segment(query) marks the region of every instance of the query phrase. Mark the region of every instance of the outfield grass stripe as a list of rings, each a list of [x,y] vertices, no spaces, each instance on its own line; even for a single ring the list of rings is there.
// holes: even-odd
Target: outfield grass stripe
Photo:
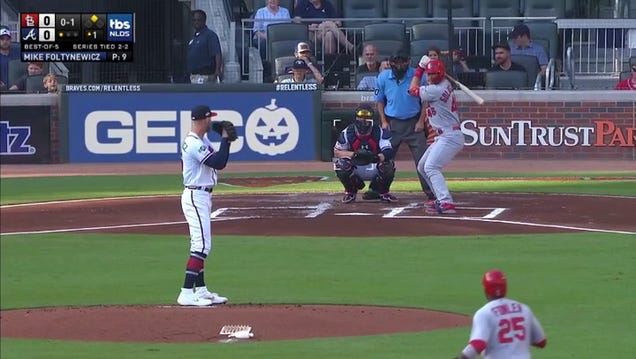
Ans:
[[[505,220],[500,220],[483,218],[467,217],[445,217],[434,215],[429,216],[396,216],[392,218],[417,219],[430,219],[451,220],[474,221],[481,222],[498,223],[534,227],[562,229],[590,232],[620,234],[627,234],[634,235],[636,232],[624,231],[607,229],[591,228],[550,224],[546,224],[526,222]]]

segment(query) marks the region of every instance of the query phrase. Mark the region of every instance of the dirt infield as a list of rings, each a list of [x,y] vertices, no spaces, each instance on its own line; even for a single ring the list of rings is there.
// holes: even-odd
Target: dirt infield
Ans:
[[[636,213],[636,201],[632,198],[594,196],[479,193],[459,193],[455,195],[459,213],[455,215],[431,215],[424,212],[422,195],[418,193],[397,193],[400,201],[389,204],[376,201],[358,201],[351,204],[340,204],[341,193],[302,193],[296,194],[238,195],[215,195],[211,217],[215,234],[334,236],[381,236],[478,235],[524,233],[591,232],[636,233],[636,226],[625,213]],[[249,324],[254,328],[255,336],[252,340],[274,340],[348,336],[421,331],[469,325],[470,318],[460,315],[408,308],[320,305],[257,305],[230,305],[208,308],[185,308],[173,306],[108,306],[29,309],[2,311],[0,319],[2,337],[18,338],[43,338],[100,341],[175,342],[198,342],[223,341],[224,337],[217,334],[221,326],[229,324]],[[145,233],[187,235],[188,228],[181,212],[179,196],[162,196],[68,201],[0,207],[3,234],[69,232]],[[255,179],[242,179],[233,184],[256,186],[263,184]],[[302,177],[295,181],[310,181],[318,178]],[[294,180],[286,177],[282,181],[288,183]]]

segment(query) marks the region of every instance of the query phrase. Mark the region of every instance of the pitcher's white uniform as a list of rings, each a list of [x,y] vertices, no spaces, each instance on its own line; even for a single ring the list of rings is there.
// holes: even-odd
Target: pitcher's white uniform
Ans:
[[[470,340],[472,346],[479,349],[484,348],[482,354],[485,359],[530,359],[530,345],[545,341],[545,334],[539,322],[527,305],[508,298],[504,297],[490,301],[474,314]]]
[[[420,100],[429,103],[426,111],[429,122],[437,135],[433,143],[425,152],[419,161],[417,167],[418,172],[423,175],[433,190],[439,203],[454,203],[441,170],[448,163],[460,152],[464,145],[464,136],[460,128],[460,123],[457,112],[457,106],[453,88],[448,80],[444,79],[441,82],[420,87]]]
[[[215,152],[207,137],[201,138],[191,131],[182,142],[182,166],[184,190],[181,197],[182,210],[190,228],[191,239],[190,252],[200,252],[206,255],[210,253],[212,243],[211,236],[211,224],[210,215],[212,206],[211,193],[213,188],[217,183],[217,171],[203,163]]]

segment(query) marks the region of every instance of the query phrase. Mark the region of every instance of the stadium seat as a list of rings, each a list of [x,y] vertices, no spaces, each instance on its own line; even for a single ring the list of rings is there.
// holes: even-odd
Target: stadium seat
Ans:
[[[528,17],[548,17],[565,18],[565,0],[525,0],[525,4],[523,10],[523,16]]]
[[[474,17],[473,4],[473,0],[432,0],[432,16],[436,18],[447,18],[449,3],[452,8],[452,17]],[[454,22],[455,27],[474,26],[473,22],[469,20],[459,20]]]
[[[43,81],[44,75],[35,75],[31,76],[26,77],[26,88],[25,86],[26,93],[46,93],[48,92],[45,87],[44,88]]]
[[[361,28],[370,23],[377,22],[375,21],[353,20],[357,18],[381,18],[385,17],[383,0],[347,0],[343,2],[343,8],[342,10],[343,18],[347,18],[352,19],[344,21],[344,26],[350,28]]]
[[[516,63],[524,67],[526,71],[527,77],[527,82],[530,87],[534,86],[537,76],[539,73],[540,69],[537,57],[532,55],[523,55],[515,54],[510,56],[512,62]]]
[[[387,18],[403,18],[402,22],[408,27],[412,26],[414,23],[421,22],[421,19],[409,20],[408,19],[429,17],[428,0],[386,0],[387,14]]]
[[[308,42],[309,38],[308,28],[306,24],[290,23],[271,24],[267,28],[267,59],[271,61],[277,57],[293,55],[293,52],[296,44],[301,41]]]
[[[411,31],[411,40],[431,40],[435,39],[440,40],[448,40],[448,27],[447,23],[434,23],[419,23],[412,26]]]
[[[622,81],[630,77],[631,77],[631,70],[629,71],[624,71],[620,72],[619,77],[619,81]]]
[[[527,74],[521,71],[508,70],[510,71],[489,71],[485,73],[485,89],[528,89]]]
[[[527,25],[530,31],[530,36],[532,40],[544,39],[548,41],[548,47],[544,46],[544,49],[548,55],[549,58],[558,57],[559,42],[558,29],[556,22],[536,21],[526,22],[525,21],[525,25]]]
[[[507,28],[511,28],[520,21],[518,20],[498,20],[493,23],[490,20],[491,17],[520,17],[520,5],[519,1],[501,0],[479,0],[479,7],[478,16],[487,18],[486,24],[486,33],[483,35],[486,37],[485,54],[491,48],[492,44],[500,42],[507,39]]]
[[[405,25],[400,23],[372,23],[364,26],[364,30],[363,39],[365,42],[377,40],[395,40],[404,42],[407,41]]]
[[[474,55],[476,56],[466,56],[465,59],[467,64],[470,69],[477,70],[486,69],[486,70],[492,67],[492,61],[490,56],[478,56]]]
[[[372,23],[364,26],[363,35],[363,46],[370,43],[374,44],[378,51],[378,58],[390,57],[394,53],[399,50],[409,51],[406,46],[407,38],[405,25],[400,23]]]
[[[9,87],[16,83],[21,77],[27,74],[27,68],[28,64],[25,62],[20,62],[22,61],[19,59],[9,61],[8,70],[8,87]]]
[[[275,66],[274,75],[276,78],[277,76],[287,74],[285,70],[291,67],[296,59],[296,57],[294,56],[281,56],[274,59]]]
[[[479,0],[479,9],[478,16],[487,18],[494,17],[520,17],[520,5],[519,1],[503,0]],[[519,20],[499,20],[494,26],[508,26],[512,27]]]

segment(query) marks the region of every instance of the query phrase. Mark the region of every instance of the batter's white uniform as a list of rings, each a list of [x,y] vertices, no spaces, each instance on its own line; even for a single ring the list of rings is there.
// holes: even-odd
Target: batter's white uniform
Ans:
[[[209,255],[212,243],[211,234],[211,221],[210,216],[212,205],[211,193],[213,188],[217,183],[217,171],[203,163],[215,152],[207,137],[201,138],[191,131],[182,142],[182,166],[184,190],[181,197],[182,210],[189,226],[191,242],[190,252],[199,252]]]
[[[465,139],[460,127],[460,123],[457,112],[457,106],[453,88],[449,81],[445,79],[438,84],[432,84],[420,87],[420,100],[429,103],[426,111],[429,122],[437,135],[432,145],[430,145],[419,161],[417,167],[418,172],[425,178],[440,203],[454,203],[445,181],[441,169],[453,159],[463,148]]]
[[[530,359],[530,345],[545,340],[545,334],[540,324],[528,306],[514,300],[505,297],[490,301],[476,312],[474,316],[470,338],[470,342],[481,341],[487,345],[482,355],[486,359]]]

